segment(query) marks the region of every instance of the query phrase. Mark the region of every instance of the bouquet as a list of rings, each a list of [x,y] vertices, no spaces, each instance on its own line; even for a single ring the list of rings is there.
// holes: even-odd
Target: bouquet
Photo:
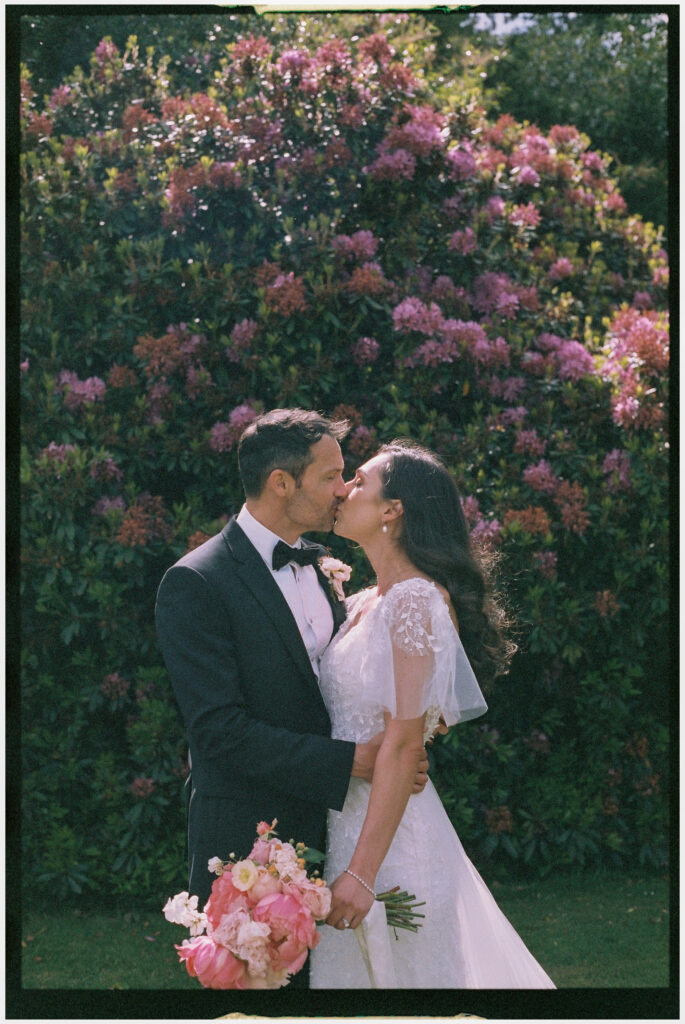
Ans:
[[[286,985],[303,966],[309,953],[320,941],[315,922],[325,920],[330,910],[331,893],[317,872],[308,877],[305,865],[322,859],[322,855],[303,845],[281,842],[274,831],[277,822],[275,818],[271,825],[262,821],[257,827],[257,838],[249,855],[245,860],[224,862],[218,857],[210,859],[208,867],[217,876],[212,885],[211,893],[203,912],[197,910],[198,897],[182,892],[167,901],[164,910],[165,919],[189,928],[192,937],[175,947],[189,974],[205,987],[219,989],[275,989]]]
[[[237,861],[233,854],[227,863],[216,857],[208,861],[208,870],[217,875],[203,913],[198,910],[198,898],[184,891],[169,899],[163,909],[166,920],[188,927],[192,938],[175,947],[190,976],[195,977],[205,987],[219,989],[272,989],[285,986],[303,966],[311,949],[315,948],[320,938],[316,924],[326,919],[330,911],[331,893],[316,869],[308,877],[307,866],[323,862],[323,854],[301,843],[283,842],[277,838],[275,818],[272,823],[261,822],[257,826],[257,838],[247,859]],[[425,916],[415,912],[415,897],[396,887],[375,897],[384,907],[388,926],[416,931],[420,925],[414,919]]]

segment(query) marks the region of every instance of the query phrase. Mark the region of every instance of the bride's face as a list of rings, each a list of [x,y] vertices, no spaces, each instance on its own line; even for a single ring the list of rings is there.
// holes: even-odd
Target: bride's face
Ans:
[[[382,496],[381,469],[387,456],[377,455],[357,470],[353,479],[346,484],[347,496],[338,508],[334,525],[334,532],[362,545],[379,532],[382,526],[384,509],[388,507],[388,502]]]

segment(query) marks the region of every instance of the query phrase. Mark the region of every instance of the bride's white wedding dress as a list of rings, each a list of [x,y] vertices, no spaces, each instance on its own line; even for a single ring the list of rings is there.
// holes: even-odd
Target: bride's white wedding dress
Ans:
[[[465,853],[430,779],[422,793],[412,795],[374,885],[378,893],[397,885],[425,901],[423,922],[418,932],[388,929],[383,918],[384,908],[377,902],[356,933],[323,926],[319,945],[311,952],[311,988],[555,988],[496,904],[487,887]],[[373,587],[347,599],[347,618],[322,658],[320,685],[331,719],[333,737],[363,743],[384,728],[384,710],[399,718],[417,717],[426,711],[425,738],[431,737],[442,713],[448,725],[481,715],[487,708],[440,591],[431,581],[416,577],[396,584],[380,597]],[[371,784],[352,778],[342,812],[329,811],[327,855],[324,877],[330,884],[348,866],[366,815]],[[366,966],[370,956],[373,978]]]

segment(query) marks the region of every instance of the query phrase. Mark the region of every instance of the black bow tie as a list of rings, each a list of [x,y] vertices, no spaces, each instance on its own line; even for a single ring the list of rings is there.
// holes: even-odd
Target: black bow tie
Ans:
[[[272,566],[275,572],[291,562],[295,562],[301,566],[314,565],[317,561],[320,555],[319,547],[303,547],[297,548],[291,547],[284,542],[279,540],[274,548],[272,558]]]

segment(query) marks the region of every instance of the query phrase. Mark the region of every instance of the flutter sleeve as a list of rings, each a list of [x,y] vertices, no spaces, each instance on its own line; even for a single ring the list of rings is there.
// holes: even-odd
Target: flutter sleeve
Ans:
[[[486,703],[450,616],[448,607],[437,587],[429,581],[416,578],[401,582],[390,589],[380,602],[374,633],[370,640],[361,673],[361,703],[370,708],[380,708],[394,718],[409,719],[425,715],[424,737],[432,735],[441,715],[448,726],[477,717],[487,710]]]

